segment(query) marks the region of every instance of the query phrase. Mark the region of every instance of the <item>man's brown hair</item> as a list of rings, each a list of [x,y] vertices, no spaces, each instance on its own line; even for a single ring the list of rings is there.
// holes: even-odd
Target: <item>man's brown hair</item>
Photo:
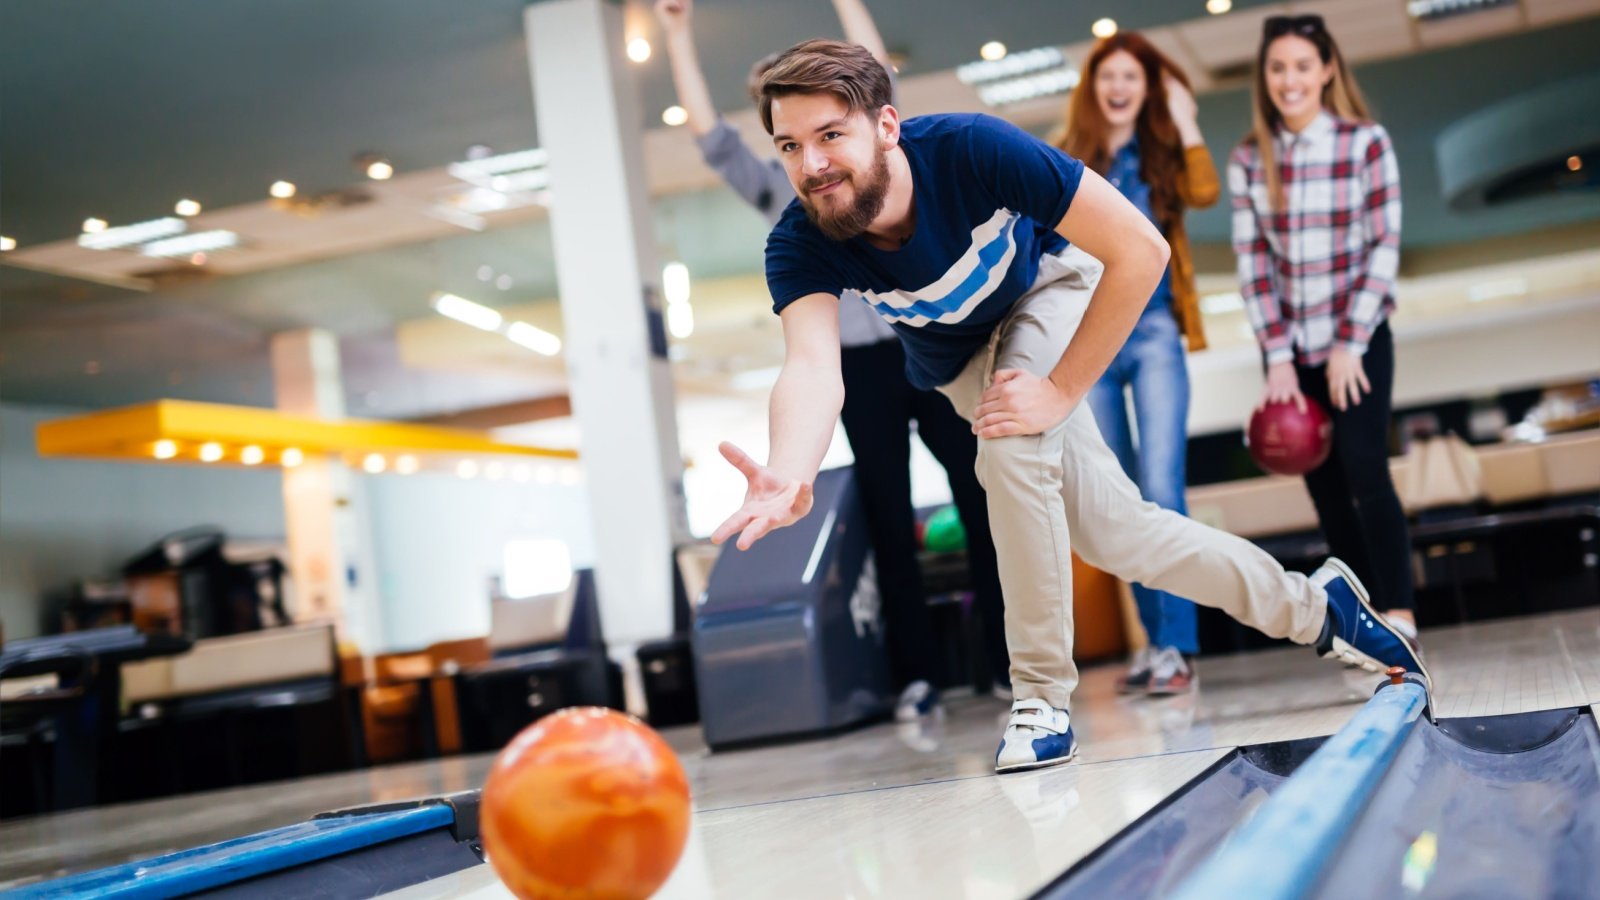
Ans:
[[[873,116],[892,100],[892,87],[888,73],[875,57],[862,46],[835,40],[812,39],[798,44],[783,52],[761,77],[759,92],[759,110],[762,122],[769,135],[773,133],[771,106],[773,99],[787,95],[823,93],[832,94],[847,104],[851,113],[864,111]]]

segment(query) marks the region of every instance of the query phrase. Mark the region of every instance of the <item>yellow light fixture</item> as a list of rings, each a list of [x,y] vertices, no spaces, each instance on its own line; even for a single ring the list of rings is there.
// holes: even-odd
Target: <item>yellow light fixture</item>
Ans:
[[[1094,22],[1091,29],[1093,34],[1098,38],[1105,39],[1117,34],[1118,26],[1114,19],[1108,18],[1101,18]]]
[[[258,465],[264,461],[265,455],[263,450],[260,446],[250,445],[243,448],[240,455],[240,460],[244,465],[251,466]]]
[[[370,179],[382,181],[390,179],[394,174],[394,168],[392,164],[385,160],[379,160],[371,161],[366,168],[366,174]]]
[[[17,245],[16,240],[8,236],[0,236],[0,252],[7,252],[15,249]]]
[[[202,208],[198,202],[191,199],[184,198],[177,202],[174,209],[178,215],[186,217],[191,217],[200,213]]]
[[[273,183],[269,189],[269,194],[273,197],[279,199],[288,199],[294,197],[297,191],[296,185],[287,181],[280,180]]]
[[[1206,4],[1206,8],[1209,13],[1213,15],[1221,15],[1226,13],[1232,9],[1232,0],[1207,0]]]
[[[257,445],[287,462],[291,449],[303,461],[303,452],[367,454],[474,454],[576,459],[576,451],[498,442],[483,432],[420,424],[354,419],[332,421],[283,413],[273,409],[171,400],[163,400],[41,423],[36,429],[40,456],[127,459],[150,459],[149,447],[162,439],[181,444]]]
[[[83,222],[82,227],[82,231],[87,234],[96,234],[105,231],[109,224],[105,220],[91,217]]]
[[[200,447],[199,456],[202,462],[210,463],[220,461],[224,454],[223,448],[221,444],[216,442],[206,442]]]
[[[991,41],[984,44],[980,49],[980,56],[983,60],[990,61],[997,61],[1004,58],[1007,54],[1008,50],[1004,43],[997,41]]]

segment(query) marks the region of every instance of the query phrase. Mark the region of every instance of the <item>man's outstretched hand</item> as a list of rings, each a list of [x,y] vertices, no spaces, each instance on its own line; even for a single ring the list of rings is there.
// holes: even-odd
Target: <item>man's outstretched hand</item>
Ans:
[[[719,545],[738,533],[737,547],[744,551],[772,530],[793,524],[810,512],[813,500],[812,485],[783,477],[769,468],[756,463],[749,455],[730,443],[724,441],[719,447],[721,454],[747,478],[747,491],[742,507],[715,530],[712,541]]]

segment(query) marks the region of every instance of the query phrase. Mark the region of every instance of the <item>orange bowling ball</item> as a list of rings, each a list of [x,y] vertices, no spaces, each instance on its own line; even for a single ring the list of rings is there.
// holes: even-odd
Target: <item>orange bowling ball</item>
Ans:
[[[507,887],[519,898],[648,898],[666,881],[680,858],[688,836],[691,809],[688,779],[671,748],[653,730],[632,716],[595,706],[566,709],[545,717],[524,729],[498,754],[491,767],[481,795],[480,830],[487,858]]]

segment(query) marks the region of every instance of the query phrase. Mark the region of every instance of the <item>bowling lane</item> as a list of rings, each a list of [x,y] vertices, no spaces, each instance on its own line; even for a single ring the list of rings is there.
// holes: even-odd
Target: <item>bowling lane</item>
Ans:
[[[700,813],[680,867],[657,897],[681,900],[692,898],[896,896],[927,898],[1013,898],[1031,893],[1227,753],[1222,749],[1084,764],[1004,777],[971,778],[800,800],[773,802]],[[510,897],[485,865],[388,895],[405,899]]]
[[[1001,783],[989,770],[1005,703],[987,697],[952,700],[947,717],[927,728],[878,726],[823,740],[710,756],[693,728],[666,730],[692,781],[699,828],[709,828],[702,853],[740,855],[739,836],[722,830],[718,823],[794,815],[789,808],[857,810],[872,797],[915,786],[914,797],[968,797]],[[0,825],[0,887],[117,863],[297,822],[324,810],[481,787],[490,756],[454,758],[15,821]],[[1372,676],[1352,675],[1296,647],[1244,656],[1201,660],[1198,695],[1161,701],[1120,699],[1112,692],[1116,666],[1088,669],[1073,712],[1083,749],[1083,773],[1117,771],[1099,765],[1125,759],[1136,769],[1142,758],[1333,733],[1372,692]],[[1429,630],[1422,635],[1436,682],[1435,705],[1440,716],[1489,715],[1592,704],[1600,700],[1600,609]],[[876,819],[879,829],[915,832],[939,816],[939,802],[927,801],[913,820]]]

